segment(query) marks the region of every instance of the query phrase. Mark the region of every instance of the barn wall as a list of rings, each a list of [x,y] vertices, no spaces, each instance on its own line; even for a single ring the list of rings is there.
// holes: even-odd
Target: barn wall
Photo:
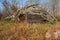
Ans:
[[[44,21],[44,20],[40,15],[32,14],[27,14],[27,22],[33,22],[31,23],[39,22],[37,23]]]

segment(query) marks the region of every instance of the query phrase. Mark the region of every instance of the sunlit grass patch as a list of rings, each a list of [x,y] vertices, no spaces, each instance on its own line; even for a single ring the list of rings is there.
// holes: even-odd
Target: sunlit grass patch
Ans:
[[[11,21],[0,20],[0,25],[13,25],[15,23]]]

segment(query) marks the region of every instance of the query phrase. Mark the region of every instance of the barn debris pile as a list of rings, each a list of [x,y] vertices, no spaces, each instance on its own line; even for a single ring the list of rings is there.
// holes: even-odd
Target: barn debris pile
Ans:
[[[21,18],[23,20],[24,17],[24,20],[27,20],[27,22],[47,22],[45,21],[50,22],[57,21],[57,20],[53,15],[48,12],[47,12],[45,8],[42,8],[42,6],[38,4],[34,4],[36,5],[31,5],[27,7],[21,8],[23,9],[17,10],[18,11],[14,14],[13,15],[15,16],[11,16],[11,18],[10,16],[7,18],[4,19],[9,19],[9,17],[12,21],[12,19],[19,21],[21,21]],[[21,16],[22,13],[22,17]]]

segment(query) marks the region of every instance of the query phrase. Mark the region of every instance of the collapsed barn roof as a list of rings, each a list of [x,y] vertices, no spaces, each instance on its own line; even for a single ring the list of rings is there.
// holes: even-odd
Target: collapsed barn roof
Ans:
[[[36,21],[37,22],[37,21],[42,21],[40,19],[46,20],[46,21],[50,21],[51,22],[51,21],[56,21],[56,18],[53,15],[49,14],[49,12],[47,12],[47,10],[40,5],[40,4],[34,4],[34,5],[31,5],[27,7],[24,7],[24,8],[17,10],[16,14],[14,14],[15,18],[19,18],[20,14],[27,14],[27,16],[24,16],[28,18],[26,20],[28,19],[33,22],[33,21]],[[38,17],[38,20],[36,20],[37,16],[40,16]],[[11,18],[13,18],[12,16]],[[16,21],[17,19],[15,19]],[[29,16],[28,15],[29,15]],[[34,17],[35,17],[35,18]],[[30,18],[30,19],[29,18]]]

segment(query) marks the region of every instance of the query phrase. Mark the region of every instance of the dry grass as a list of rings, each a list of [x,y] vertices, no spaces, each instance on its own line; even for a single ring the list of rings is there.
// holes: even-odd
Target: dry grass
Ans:
[[[31,24],[24,22],[26,23],[17,23],[4,21],[0,21],[0,40],[53,40],[51,39],[55,40],[54,37],[49,39],[47,39],[45,38],[45,34],[48,30],[52,31],[53,30],[59,29],[60,31],[60,23],[59,22],[56,24],[52,25],[49,23],[44,24],[36,23],[31,23]],[[59,37],[58,39],[60,40]],[[52,28],[53,28],[53,29],[52,30]]]

